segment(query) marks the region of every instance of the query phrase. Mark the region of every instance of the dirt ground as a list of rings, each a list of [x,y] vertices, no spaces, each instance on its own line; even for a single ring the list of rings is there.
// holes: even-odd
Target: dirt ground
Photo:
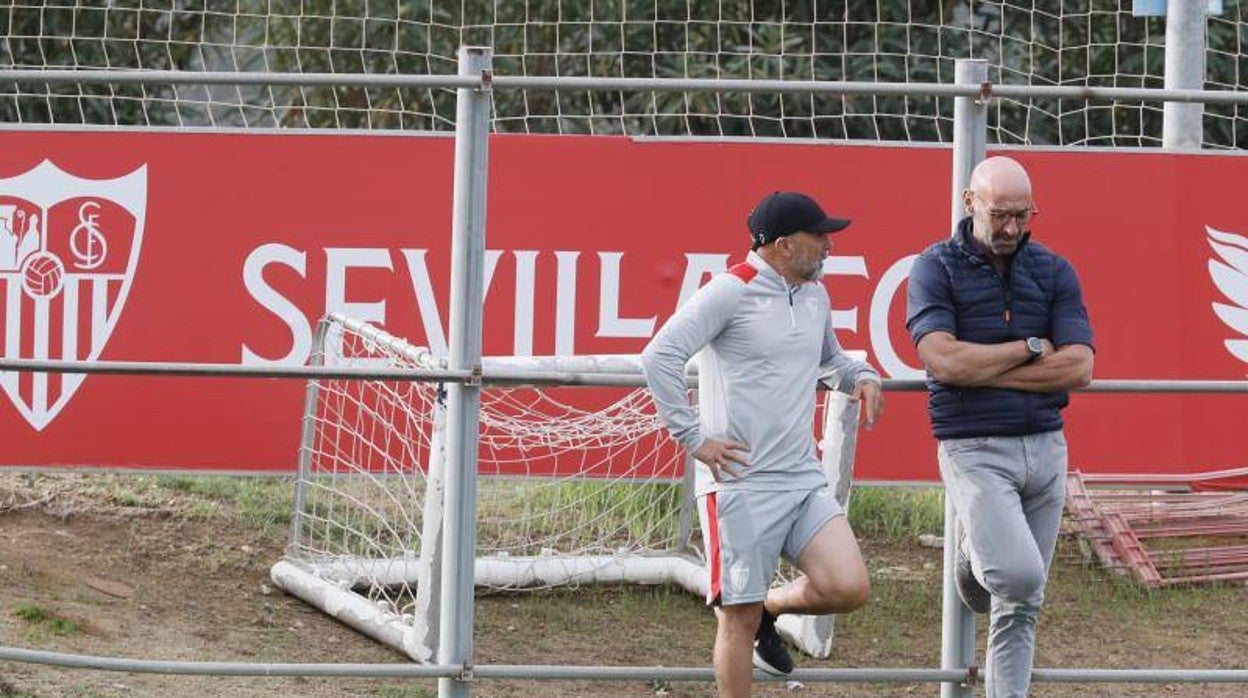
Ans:
[[[285,545],[281,529],[249,526],[229,516],[191,515],[177,507],[133,507],[117,503],[116,496],[82,491],[81,480],[0,474],[0,645],[80,654],[166,660],[276,662],[407,662],[405,657],[360,635],[271,586],[267,572]],[[1248,590],[1241,586],[1145,593],[1079,561],[1075,545],[1066,542],[1052,580],[1037,653],[1038,667],[1087,667],[1248,668]],[[585,589],[572,592],[486,596],[478,601],[475,642],[477,663],[707,666],[714,635],[714,619],[698,600],[679,590],[661,589]],[[864,611],[839,619],[833,656],[824,662],[799,657],[801,667],[936,667],[939,662],[939,552],[907,542],[862,540],[872,572],[874,601]],[[0,661],[0,696],[436,696],[436,683],[432,680],[180,676],[93,671]],[[714,693],[710,684],[523,682],[481,680],[473,691],[479,696],[705,696]],[[1245,685],[1037,684],[1034,696],[1248,696]],[[758,695],[938,695],[935,685],[774,685],[760,686]]]

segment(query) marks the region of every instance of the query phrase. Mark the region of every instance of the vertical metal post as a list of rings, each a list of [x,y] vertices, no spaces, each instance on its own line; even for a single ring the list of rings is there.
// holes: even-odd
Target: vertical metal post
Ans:
[[[973,168],[986,157],[987,119],[987,104],[979,97],[957,97],[954,102],[954,115],[952,169],[951,231],[966,214],[961,194],[968,186]],[[987,61],[980,59],[962,59],[955,62],[955,82],[960,85],[984,85],[988,78]]]
[[[849,396],[855,387],[852,376],[840,376],[837,387],[827,392],[824,402],[824,419],[822,439],[822,461],[823,469],[837,501],[848,515],[849,501],[853,483],[853,474],[856,455],[856,446],[861,409],[860,403],[849,401]]]
[[[1205,60],[1207,37],[1207,16],[1208,0],[1168,0],[1166,14],[1164,89],[1203,89],[1205,76]],[[1163,146],[1168,149],[1199,149],[1203,142],[1203,103],[1166,102],[1163,107]]]
[[[697,504],[697,484],[696,479],[698,463],[691,453],[686,452],[685,457],[679,517],[680,538],[678,551],[685,554],[695,552],[691,540],[694,521],[698,514],[694,511]],[[695,388],[689,391],[689,399],[693,405],[701,405],[700,378],[704,374],[704,354],[699,352],[686,368],[686,380],[688,380],[689,365],[697,367],[699,380],[695,383]]]
[[[679,528],[677,546],[677,550],[682,553],[687,553],[693,550],[691,543],[694,517],[695,493],[696,486],[695,479],[697,462],[692,455],[687,453],[684,462],[684,470],[679,495],[680,499],[679,518],[678,522]]]
[[[942,592],[942,636],[941,669],[965,669],[975,665],[975,642],[976,632],[974,615],[962,602],[955,588],[956,554],[961,527],[950,499],[946,494],[945,505]],[[961,683],[941,683],[941,698],[973,698],[973,686]]]
[[[315,444],[317,405],[319,398],[319,379],[309,379],[305,391],[305,401],[295,487],[290,544],[292,549],[298,546],[302,537],[307,493]],[[330,319],[321,319],[314,334],[310,366],[317,367],[325,365],[326,338],[331,326]]]
[[[461,47],[458,54],[459,75],[483,78],[480,87],[459,89],[457,98],[452,228],[452,260],[449,341],[449,368],[453,370],[480,369],[482,344],[488,144],[491,97],[488,84],[492,75],[492,51],[487,47]],[[465,672],[459,677],[438,679],[440,698],[469,696],[473,650],[475,539],[480,390],[480,382],[448,385],[447,466],[445,476],[446,524],[443,537],[443,564],[438,663],[462,666]]]
[[[446,384],[439,383],[436,387],[435,401],[431,410],[430,446],[426,471],[424,499],[422,507],[422,530],[420,542],[420,569],[417,585],[414,613],[419,623],[423,624],[424,636],[416,638],[416,642],[431,655],[438,648],[441,613],[440,602],[444,564],[442,546],[445,517],[446,440],[447,424]]]
[[[946,495],[945,510],[942,597],[942,636],[941,669],[963,669],[975,665],[975,621],[973,613],[962,603],[956,592],[955,573],[959,525],[950,499]],[[982,99],[974,97],[955,97],[952,181],[952,228],[966,215],[961,194],[969,184],[972,169],[986,156],[987,121],[987,106]],[[956,61],[955,80],[957,84],[981,85],[987,82],[987,62],[976,59],[965,59]],[[941,698],[971,698],[973,690],[970,686],[956,683],[941,683]]]

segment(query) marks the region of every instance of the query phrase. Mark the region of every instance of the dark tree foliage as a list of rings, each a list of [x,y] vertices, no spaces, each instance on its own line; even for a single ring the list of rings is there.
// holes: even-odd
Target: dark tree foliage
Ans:
[[[14,68],[122,69],[377,74],[447,74],[455,72],[459,45],[491,46],[499,75],[534,75],[951,83],[957,58],[988,59],[995,82],[1021,84],[1161,87],[1164,65],[1164,20],[1130,16],[1130,1],[1066,0],[1051,14],[1031,3],[897,0],[874,1],[756,0],[747,3],[718,0],[515,0],[307,0],[277,3],[261,0],[60,2],[0,7],[6,30],[0,42],[0,66]],[[605,133],[943,141],[950,139],[952,102],[930,97],[780,95],[776,94],[499,90],[495,96],[495,130],[546,133]],[[0,117],[9,122],[449,130],[454,126],[454,94],[446,90],[357,88],[48,85],[9,85],[0,94]],[[1161,131],[1161,105],[1039,100],[1024,103],[998,100],[990,116],[993,141],[1008,143],[1116,145],[1158,145]],[[1210,23],[1207,74],[1211,84],[1240,89],[1248,60],[1237,52],[1248,31],[1238,20]],[[1205,141],[1213,145],[1236,146],[1237,110],[1228,106],[1209,106]],[[1226,0],[1225,20],[1239,18],[1239,1]]]

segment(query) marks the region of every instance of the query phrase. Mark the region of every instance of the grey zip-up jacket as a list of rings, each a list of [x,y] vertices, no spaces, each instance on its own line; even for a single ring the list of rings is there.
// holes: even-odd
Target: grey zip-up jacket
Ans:
[[[826,483],[813,438],[816,380],[832,370],[862,380],[880,381],[878,373],[867,364],[846,356],[832,330],[829,297],[823,282],[815,281],[792,287],[759,255],[751,251],[747,261],[712,279],[672,316],[642,352],[645,375],[659,413],[676,441],[692,454],[709,437],[739,441],[750,446],[739,479],[721,471],[722,482],[715,482],[708,467],[698,461],[697,494],[733,489],[774,490],[810,489]],[[699,409],[696,413],[688,402],[685,379],[686,364],[696,353],[699,357]]]

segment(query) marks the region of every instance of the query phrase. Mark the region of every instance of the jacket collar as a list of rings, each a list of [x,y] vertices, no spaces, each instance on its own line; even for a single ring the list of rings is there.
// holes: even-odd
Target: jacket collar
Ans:
[[[746,263],[757,269],[761,278],[766,279],[769,286],[773,286],[778,289],[788,289],[788,283],[780,273],[755,251],[750,251],[747,256]]]
[[[960,220],[956,226],[953,238],[953,244],[964,256],[977,263],[988,263],[979,244],[973,238],[973,219],[970,215]],[[1011,262],[1021,254],[1026,247],[1030,238],[1030,232],[1026,232],[1022,237],[1013,255],[1007,260],[1007,264]]]

